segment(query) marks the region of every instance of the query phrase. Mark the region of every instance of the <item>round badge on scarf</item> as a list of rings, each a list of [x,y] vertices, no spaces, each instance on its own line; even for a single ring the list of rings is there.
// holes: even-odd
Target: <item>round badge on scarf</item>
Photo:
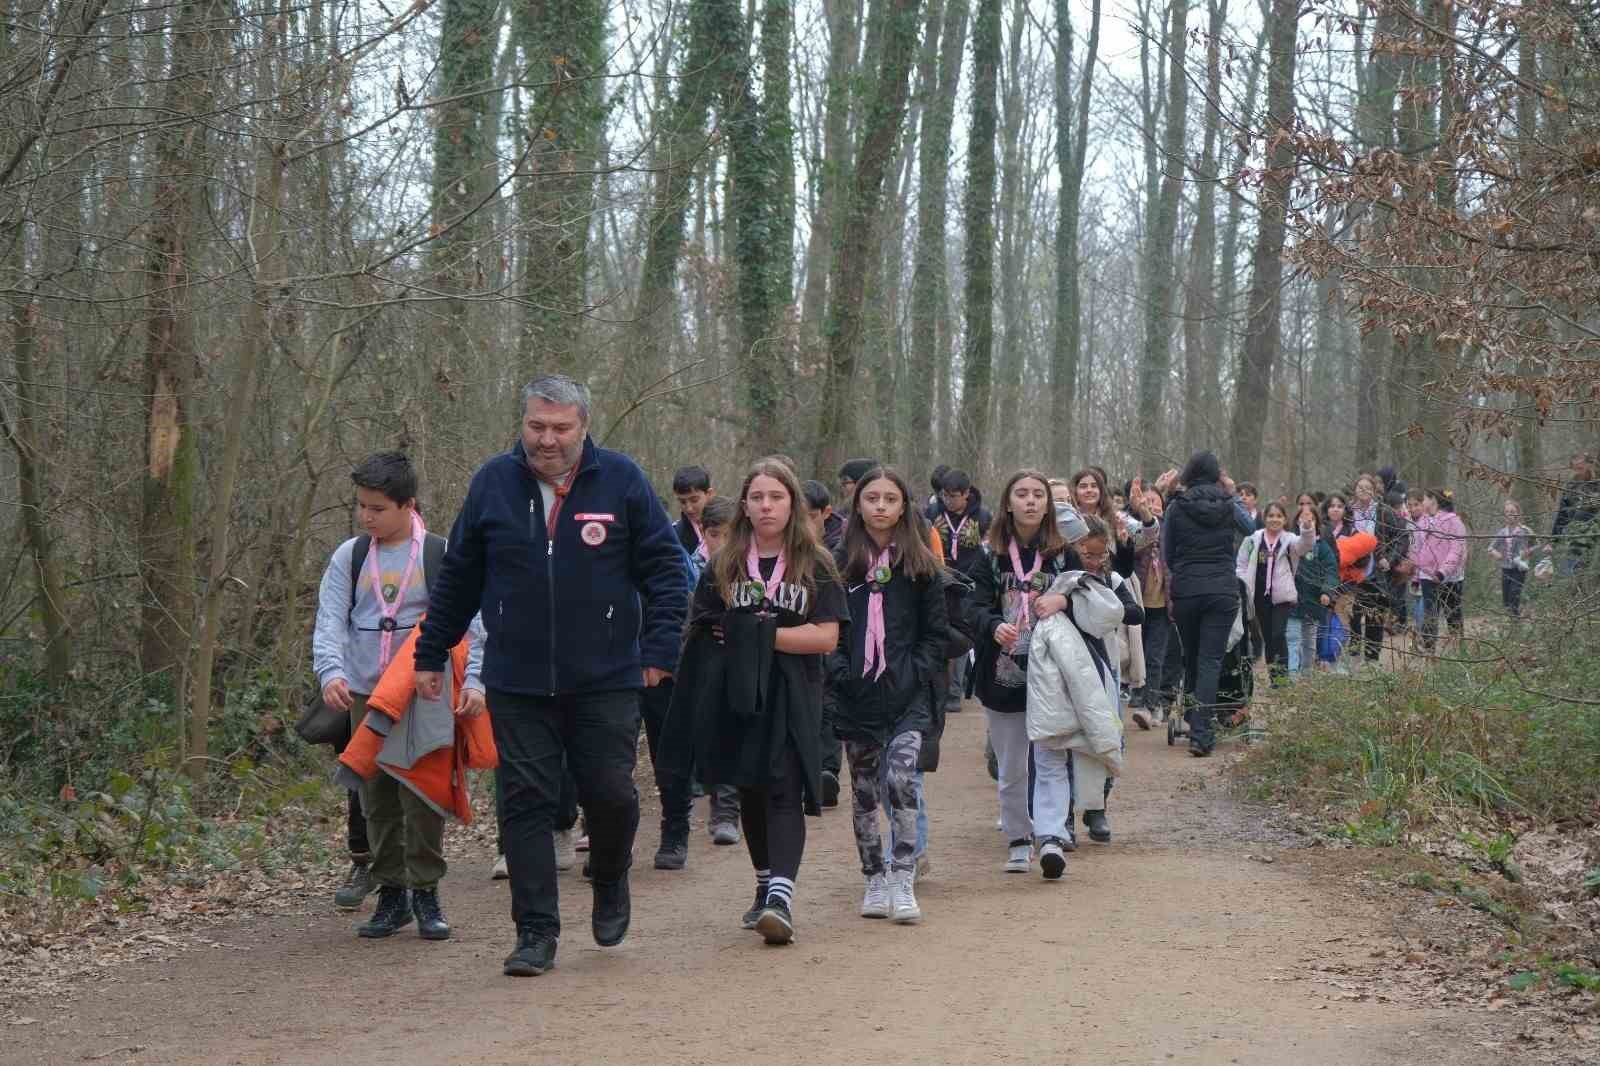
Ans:
[[[597,547],[603,544],[607,538],[607,531],[605,525],[597,521],[592,521],[584,524],[581,528],[580,535],[583,542],[591,547]]]

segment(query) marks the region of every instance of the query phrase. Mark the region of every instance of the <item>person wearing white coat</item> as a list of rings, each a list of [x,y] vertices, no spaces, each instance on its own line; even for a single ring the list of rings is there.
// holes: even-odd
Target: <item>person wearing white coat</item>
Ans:
[[[1064,873],[1067,838],[1075,794],[1092,829],[1104,828],[1104,839],[1109,840],[1109,828],[1104,826],[1105,781],[1120,774],[1123,762],[1123,742],[1116,667],[1106,640],[1121,626],[1142,623],[1143,609],[1125,588],[1114,590],[1106,578],[1080,570],[1058,576],[1049,593],[1067,597],[1068,607],[1036,624],[1030,646],[1025,727],[1035,750],[1036,778],[1033,793],[1033,830],[1043,877],[1054,880]],[[1087,564],[1093,566],[1094,545],[1079,546]]]

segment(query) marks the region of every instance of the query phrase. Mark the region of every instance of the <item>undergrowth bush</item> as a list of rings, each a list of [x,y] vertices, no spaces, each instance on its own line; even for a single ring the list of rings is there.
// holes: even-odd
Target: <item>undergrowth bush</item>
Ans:
[[[1600,817],[1600,708],[1589,704],[1600,695],[1600,636],[1592,625],[1509,624],[1469,640],[1461,652],[1415,671],[1304,675],[1275,701],[1266,741],[1251,750],[1240,770],[1253,795],[1337,808],[1352,832],[1374,843],[1388,843],[1408,825],[1466,807],[1485,817],[1593,821]]]
[[[26,899],[87,900],[156,873],[170,880],[199,881],[216,872],[245,866],[265,871],[324,857],[327,842],[318,824],[343,795],[330,784],[326,752],[310,750],[288,727],[288,708],[267,677],[232,685],[211,723],[209,772],[199,785],[180,771],[180,727],[173,710],[170,688],[161,679],[134,675],[77,680],[53,689],[35,675],[12,668],[0,675],[0,894]]]

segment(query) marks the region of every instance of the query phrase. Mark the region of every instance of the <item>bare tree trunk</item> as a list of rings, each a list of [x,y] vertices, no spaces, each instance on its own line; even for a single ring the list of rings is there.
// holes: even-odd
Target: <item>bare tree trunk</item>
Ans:
[[[843,200],[848,195],[852,145],[850,140],[851,82],[860,46],[860,29],[855,0],[825,0],[830,42],[823,135],[824,153],[817,182],[819,211],[811,221],[811,232],[808,243],[806,281],[802,304],[802,346],[814,344],[820,337],[827,308],[828,286]]]
[[[1203,408],[1209,423],[1216,427],[1212,435],[1220,437],[1226,414],[1223,404],[1223,371],[1232,342],[1238,279],[1237,261],[1244,199],[1237,189],[1230,186],[1228,206],[1220,259],[1218,310],[1208,325],[1206,353],[1211,362],[1206,366]],[[1268,34],[1264,26],[1250,61],[1242,120],[1245,125],[1253,122],[1259,93],[1260,75]],[[1240,144],[1228,174],[1238,174],[1249,157],[1248,144]]]
[[[1217,364],[1216,354],[1206,350],[1207,340],[1217,335],[1208,325],[1218,312],[1215,294],[1216,224],[1217,140],[1220,127],[1221,37],[1226,25],[1228,0],[1210,0],[1206,60],[1206,111],[1201,159],[1198,170],[1194,228],[1191,237],[1190,257],[1184,285],[1185,301],[1183,320],[1185,367],[1182,446],[1176,450],[1182,455],[1211,442],[1204,405],[1208,368]]]
[[[826,471],[836,469],[846,457],[845,449],[854,443],[853,398],[862,327],[862,308],[871,258],[876,252],[870,239],[880,214],[884,185],[892,164],[905,113],[910,71],[916,58],[921,0],[878,0],[883,7],[882,55],[871,100],[866,110],[839,246],[824,337],[829,351],[817,445],[816,469]]]
[[[1019,418],[1006,417],[1004,412],[1017,410],[1024,359],[1024,329],[1021,310],[1026,287],[1025,270],[1026,242],[1022,234],[1024,169],[1020,145],[1023,119],[1022,67],[1023,31],[1027,15],[1025,0],[1018,0],[1014,7],[1007,45],[1005,90],[1002,102],[1002,164],[998,210],[1000,221],[1000,270],[1007,283],[1001,286],[1000,297],[1002,326],[998,382],[993,407],[998,417],[995,438],[994,462],[1008,466],[1017,462],[1020,451]]]
[[[1287,204],[1297,155],[1291,138],[1295,119],[1294,71],[1296,52],[1296,0],[1273,0],[1269,28],[1268,116],[1263,126],[1268,139],[1267,171],[1262,183],[1261,208],[1248,302],[1248,325],[1234,409],[1230,467],[1236,477],[1254,479],[1259,475],[1269,387],[1281,346],[1280,297]]]
[[[949,409],[949,359],[944,357],[951,338],[939,327],[948,317],[948,266],[946,240],[949,170],[954,113],[968,23],[968,0],[948,0],[941,23],[930,13],[923,63],[931,70],[922,81],[932,83],[933,56],[938,55],[936,86],[924,113],[919,162],[916,256],[913,271],[911,309],[910,425],[909,454],[923,456],[934,455],[934,416],[936,405]],[[948,419],[939,419],[941,429],[948,431]]]
[[[1055,250],[1056,288],[1055,298],[1056,326],[1052,362],[1052,401],[1054,429],[1050,457],[1057,470],[1071,469],[1081,342],[1081,286],[1079,252],[1079,226],[1093,76],[1097,62],[1101,9],[1100,0],[1092,0],[1090,29],[1080,75],[1074,130],[1070,76],[1073,42],[1069,0],[1055,0],[1057,37],[1056,54],[1056,157],[1059,184],[1058,219]]]
[[[1381,386],[1388,374],[1397,382],[1402,376],[1393,364],[1397,353],[1393,338],[1388,330],[1377,324],[1361,332],[1356,403],[1356,442],[1355,461],[1358,469],[1373,469],[1378,465],[1379,437],[1384,395]],[[1363,151],[1370,152],[1392,147],[1395,130],[1394,106],[1400,72],[1398,59],[1387,50],[1374,51],[1368,63],[1357,118]],[[1355,219],[1359,239],[1380,242],[1389,222],[1384,212],[1372,212]],[[1373,37],[1394,35],[1401,27],[1400,16],[1393,4],[1380,5]]]
[[[1000,58],[1000,0],[979,0],[973,31],[974,68],[972,118],[968,142],[968,171],[964,213],[966,236],[965,265],[965,332],[962,400],[955,443],[960,464],[979,478],[988,475],[989,413],[993,350],[993,268],[995,252],[994,216],[996,184],[997,83]]]
[[[1170,64],[1167,82],[1166,125],[1160,162],[1164,170],[1156,208],[1147,237],[1148,286],[1144,308],[1144,349],[1140,367],[1139,408],[1141,414],[1140,445],[1158,455],[1164,454],[1169,420],[1166,404],[1166,385],[1171,372],[1171,350],[1175,232],[1184,175],[1184,148],[1187,114],[1187,79],[1185,67],[1188,0],[1171,0],[1166,49]]]

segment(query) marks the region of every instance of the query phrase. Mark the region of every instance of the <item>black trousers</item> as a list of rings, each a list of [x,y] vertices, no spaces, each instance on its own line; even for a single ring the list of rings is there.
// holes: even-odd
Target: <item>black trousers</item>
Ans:
[[[1511,617],[1520,618],[1522,597],[1527,578],[1527,571],[1517,568],[1501,568],[1501,579],[1503,606]]]
[[[1191,744],[1209,750],[1214,746],[1214,717],[1223,658],[1227,649],[1227,642],[1240,602],[1239,595],[1211,593],[1174,599],[1175,621],[1184,652],[1185,691],[1193,696],[1195,704],[1189,716]]]
[[[661,733],[667,718],[673,692],[673,682],[668,678],[654,688],[646,688],[640,691],[640,703],[648,747],[662,808],[661,825],[662,840],[688,841],[692,803],[690,781],[675,774],[663,771],[658,760]]]
[[[1169,617],[1165,606],[1146,609],[1142,633],[1143,648],[1146,662],[1146,684],[1136,696],[1135,702],[1153,708],[1172,702],[1183,679],[1183,651],[1175,625]]]
[[[1258,597],[1255,604],[1257,618],[1264,638],[1267,664],[1273,684],[1282,683],[1287,677],[1288,669],[1287,622],[1295,608],[1294,604],[1274,604],[1267,598]]]
[[[1377,662],[1381,655],[1385,631],[1385,624],[1391,608],[1387,591],[1376,582],[1370,581],[1358,586],[1355,591],[1355,603],[1350,626],[1352,643],[1359,643],[1367,660]],[[1382,575],[1378,575],[1380,579],[1387,579]]]
[[[356,790],[347,790],[347,845],[352,861],[364,864],[370,863],[372,856],[365,814],[362,804],[360,791]],[[348,743],[348,738],[343,742],[334,745],[335,754],[342,754]]]
[[[565,763],[575,783],[577,799],[584,809],[590,844],[590,864],[595,883],[608,884],[626,879],[639,818],[639,797],[633,783],[639,727],[639,694],[628,690],[544,697],[499,691],[487,692],[499,760],[499,785],[503,802],[502,830],[511,885],[512,913],[516,928],[558,938],[560,921],[553,841]]]
[[[553,829],[558,832],[569,831],[575,827],[579,816],[579,810],[576,787],[569,761],[563,756],[561,788]],[[497,855],[505,855],[504,830],[505,822],[504,791],[501,786],[501,773],[496,769],[494,778],[497,830],[496,847]]]
[[[797,880],[806,841],[806,829],[803,802],[803,773],[798,756],[791,744],[786,758],[784,779],[781,783],[757,788],[741,787],[739,791],[744,839],[755,870],[769,870],[772,876]]]

